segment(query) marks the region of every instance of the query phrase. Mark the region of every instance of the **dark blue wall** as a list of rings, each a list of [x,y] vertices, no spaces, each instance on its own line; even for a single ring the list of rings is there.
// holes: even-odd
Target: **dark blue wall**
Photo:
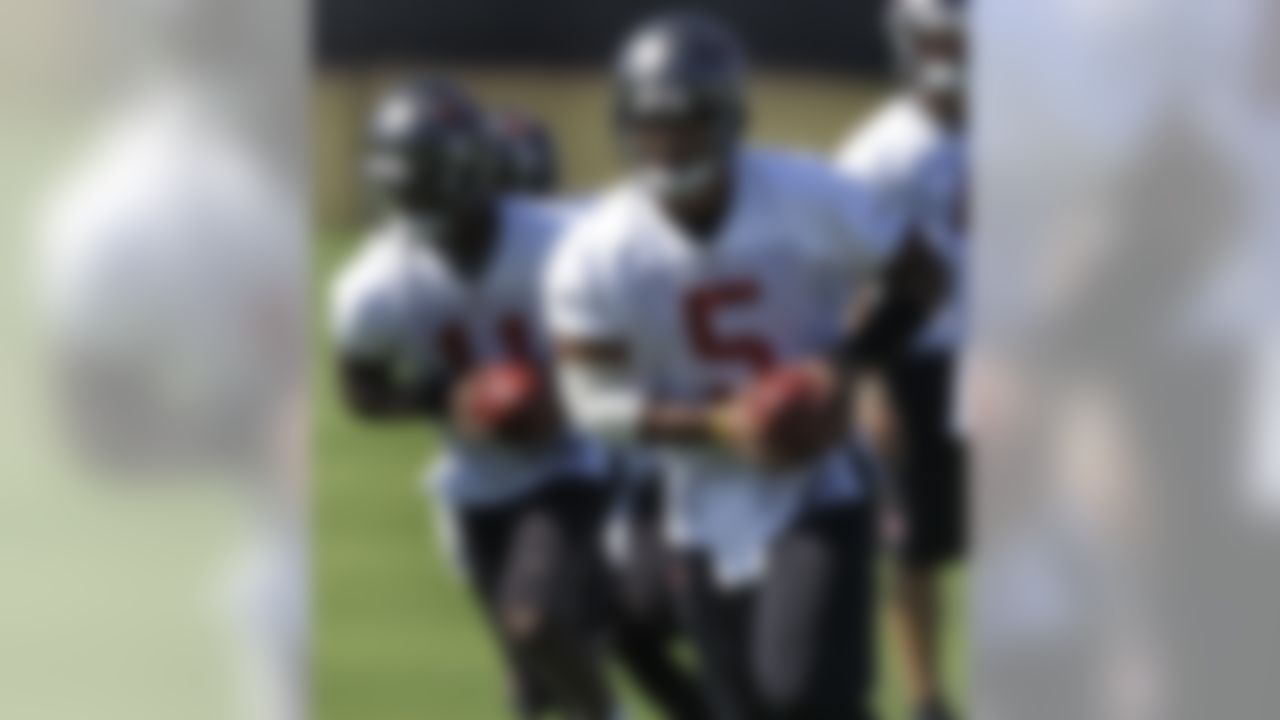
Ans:
[[[662,8],[698,5],[720,14],[743,34],[758,64],[869,72],[882,71],[888,65],[881,18],[882,0],[710,0],[677,4],[647,0],[316,0],[317,58],[328,66],[403,60],[517,62],[545,64],[597,63],[609,57],[615,44],[630,25]]]

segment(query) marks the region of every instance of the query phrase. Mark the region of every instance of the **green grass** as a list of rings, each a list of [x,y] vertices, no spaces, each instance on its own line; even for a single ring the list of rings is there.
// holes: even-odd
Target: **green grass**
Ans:
[[[498,658],[464,588],[455,580],[437,546],[432,513],[419,481],[433,447],[432,435],[421,425],[366,426],[345,415],[337,399],[324,326],[325,289],[335,266],[354,250],[351,232],[326,233],[314,248],[315,298],[313,409],[313,712],[318,720],[487,720],[506,717],[504,689]],[[472,72],[466,76],[486,99],[518,103],[549,117],[559,132],[574,185],[583,186],[606,173],[612,158],[596,108],[605,106],[600,79],[574,75],[550,86],[554,92],[536,93],[530,77],[510,73]],[[756,134],[772,141],[803,140],[815,147],[828,148],[852,119],[864,113],[876,93],[842,80],[770,77],[757,88]],[[887,669],[878,695],[889,719],[903,718],[899,683]],[[964,644],[958,634],[949,644],[952,686],[964,689]],[[331,124],[320,122],[316,143],[341,145],[344,138],[324,136]],[[962,583],[958,577],[952,586],[953,604],[958,610]],[[332,173],[346,166],[336,160],[326,166]],[[347,82],[376,82],[367,76]],[[551,82],[546,75],[537,75],[538,82]]]

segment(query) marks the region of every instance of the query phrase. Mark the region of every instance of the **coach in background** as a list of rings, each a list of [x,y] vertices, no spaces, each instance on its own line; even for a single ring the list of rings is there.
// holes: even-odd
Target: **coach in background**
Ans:
[[[875,444],[887,457],[893,479],[890,492],[891,532],[898,560],[894,597],[895,636],[906,664],[905,674],[920,720],[942,720],[953,717],[942,688],[942,640],[946,635],[943,614],[942,570],[960,558],[965,549],[967,492],[964,449],[953,422],[955,355],[962,331],[961,285],[968,237],[966,107],[966,14],[963,0],[897,0],[890,8],[889,26],[904,69],[904,87],[867,125],[854,132],[838,151],[837,166],[872,191],[878,206],[896,221],[898,235],[919,237],[950,266],[949,296],[910,343],[908,352],[891,359],[883,369],[889,404],[874,415],[886,420]]]

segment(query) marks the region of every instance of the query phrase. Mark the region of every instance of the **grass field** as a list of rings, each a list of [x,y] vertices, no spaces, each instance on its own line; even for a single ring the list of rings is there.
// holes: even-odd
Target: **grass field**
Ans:
[[[323,233],[314,251],[316,317],[313,410],[314,507],[313,512],[313,660],[314,716],[320,720],[489,720],[507,717],[497,657],[464,590],[453,577],[436,545],[432,514],[418,479],[434,448],[430,433],[420,425],[370,427],[360,424],[342,412],[335,396],[323,317],[325,283],[336,265],[354,249],[354,232],[346,230],[358,205],[348,179],[334,175],[354,171],[350,122],[385,76],[381,74],[321,78],[316,104],[317,189]],[[582,188],[607,175],[611,162],[605,118],[606,94],[600,79],[590,75],[473,71],[461,73],[485,100],[518,104],[547,117],[558,131],[572,185]],[[818,149],[828,149],[853,119],[862,116],[879,93],[846,80],[780,76],[763,77],[756,87],[755,135],[773,142],[799,142]],[[879,697],[889,719],[902,718],[899,685],[887,671]],[[956,636],[949,645],[952,685],[963,688],[964,643]]]

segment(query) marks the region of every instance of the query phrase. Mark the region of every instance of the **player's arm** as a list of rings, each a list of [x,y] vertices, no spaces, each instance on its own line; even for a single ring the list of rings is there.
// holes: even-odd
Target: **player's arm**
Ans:
[[[714,414],[712,406],[671,404],[649,398],[631,341],[631,326],[622,274],[601,247],[601,238],[581,234],[567,238],[555,256],[544,281],[544,311],[555,342],[558,382],[565,408],[574,424],[597,436],[616,443],[702,443],[714,438]]]
[[[443,376],[431,377],[405,382],[397,378],[393,367],[388,362],[352,354],[342,354],[339,358],[339,380],[343,398],[348,410],[367,420],[388,420],[417,418],[440,419],[448,411],[451,382]]]
[[[847,270],[851,281],[863,287],[851,331],[835,355],[842,366],[853,369],[876,367],[903,351],[949,294],[950,280],[946,265],[911,223],[909,205],[896,177],[882,178],[876,164],[845,164],[842,173],[830,173],[822,184],[839,258],[836,265]]]
[[[719,447],[757,465],[772,468],[790,467],[811,460],[843,436],[845,406],[841,374],[823,358],[791,367],[724,399],[703,402],[673,401],[647,396],[630,369],[626,345],[612,341],[561,340],[558,345],[561,387],[575,424],[598,436],[617,441],[630,441],[648,445]]]
[[[900,242],[860,301],[849,334],[837,352],[840,362],[848,368],[879,367],[905,350],[910,342],[922,329],[949,291],[949,278],[945,265],[918,235],[911,234]]]
[[[336,350],[336,368],[340,394],[349,411],[363,419],[382,420],[440,417],[447,408],[450,378],[426,373],[406,377],[400,368],[401,344],[408,332],[403,305],[394,293],[394,285],[387,283],[378,255],[360,257],[338,277],[331,294],[331,328]]]
[[[626,310],[629,306],[615,276],[590,263],[591,257],[564,255],[549,274],[547,302],[549,324],[556,339],[559,386],[571,419],[578,427],[612,442],[723,448],[743,458],[764,466],[787,466],[811,457],[816,432],[801,440],[814,413],[806,410],[800,418],[786,404],[798,388],[807,398],[825,393],[824,380],[834,377],[821,362],[786,376],[780,385],[765,386],[760,394],[752,386],[724,400],[676,401],[652,395],[637,367],[638,358],[628,342],[630,325]]]
[[[557,343],[557,357],[564,400],[575,423],[594,434],[614,441],[671,444],[694,444],[715,442],[721,435],[723,412],[717,404],[664,402],[647,397],[642,385],[634,373],[631,354],[625,342],[618,339],[561,337]]]

